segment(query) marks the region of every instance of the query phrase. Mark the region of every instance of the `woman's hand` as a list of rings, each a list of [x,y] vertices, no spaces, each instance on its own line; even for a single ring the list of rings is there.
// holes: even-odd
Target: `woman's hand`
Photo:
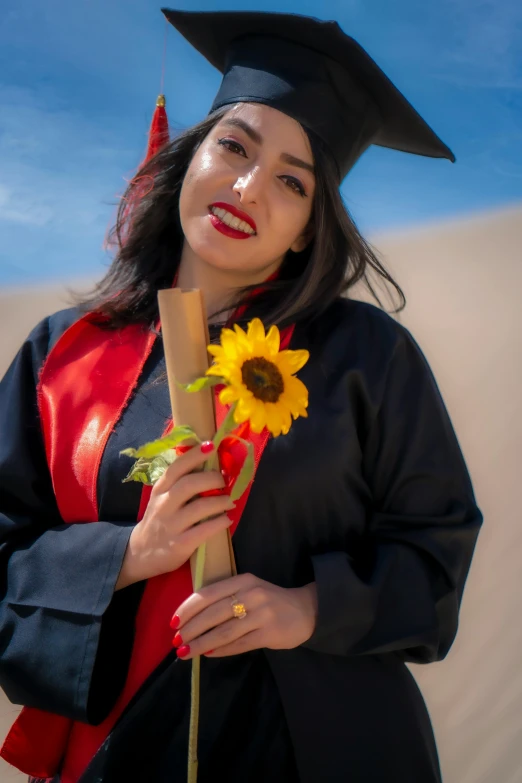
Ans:
[[[206,587],[191,595],[178,609],[170,625],[177,631],[173,644],[178,648],[178,656],[185,660],[200,655],[219,657],[233,655],[260,648],[289,649],[299,646],[311,637],[315,629],[317,613],[317,595],[315,582],[300,588],[283,588],[262,580],[250,574],[242,574]],[[232,606],[233,601],[245,605],[246,617],[239,619],[234,617]]]
[[[221,474],[215,471],[193,472],[205,462],[213,451],[213,444],[209,443],[189,450],[170,465],[163,475],[153,486],[149,502],[143,518],[133,529],[116,586],[116,590],[138,581],[175,570],[187,561],[199,545],[218,532],[225,529],[232,523],[225,512],[235,505],[227,494],[208,497],[198,497],[199,493],[223,488],[224,482]]]

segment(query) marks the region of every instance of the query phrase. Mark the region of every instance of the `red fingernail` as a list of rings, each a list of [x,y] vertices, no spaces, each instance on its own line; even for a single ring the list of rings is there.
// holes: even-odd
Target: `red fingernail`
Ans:
[[[208,454],[214,450],[214,443],[211,441],[206,441],[201,444],[200,449],[203,454]]]
[[[175,630],[179,627],[180,623],[180,619],[178,615],[174,615],[171,620],[170,623],[170,627],[174,630]]]
[[[190,646],[188,645],[182,645],[177,651],[177,656],[181,658],[187,656],[190,652]]]
[[[174,638],[172,643],[174,647],[180,647],[183,645],[183,641],[180,633],[177,633],[174,637]]]

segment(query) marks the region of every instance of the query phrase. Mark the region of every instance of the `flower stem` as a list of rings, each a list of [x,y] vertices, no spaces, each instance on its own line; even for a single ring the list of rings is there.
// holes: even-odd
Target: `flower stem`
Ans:
[[[192,659],[191,682],[191,708],[189,730],[188,755],[188,766],[187,783],[197,783],[198,761],[197,749],[198,739],[199,709],[200,699],[200,668],[201,660],[199,655]],[[206,550],[206,541],[197,548],[194,584],[194,591],[198,590],[202,587],[204,570]]]
[[[201,659],[199,655],[192,659],[191,680],[191,707],[189,728],[188,757],[187,783],[197,783],[198,763],[198,756],[197,752],[200,698],[200,681]],[[230,408],[225,418],[213,439],[215,449],[214,453],[205,463],[204,470],[219,470],[218,448],[224,437],[235,427],[234,414],[235,402]],[[203,584],[206,548],[206,541],[198,547],[196,555],[196,564],[193,588],[194,592],[198,591]]]
[[[188,752],[188,766],[187,783],[197,783],[198,763],[197,748],[199,713],[200,679],[200,666],[201,658],[198,656],[192,659],[191,684],[191,707]]]

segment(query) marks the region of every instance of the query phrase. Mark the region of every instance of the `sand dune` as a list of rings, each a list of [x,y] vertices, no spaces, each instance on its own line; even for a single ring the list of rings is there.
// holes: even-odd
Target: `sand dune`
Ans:
[[[413,332],[434,370],[465,454],[485,521],[463,601],[460,632],[453,648],[445,662],[412,669],[425,695],[434,723],[446,783],[521,783],[522,774],[522,626],[519,619],[522,596],[522,525],[519,497],[522,439],[522,419],[519,408],[522,386],[522,206],[407,232],[373,237],[373,243],[407,295],[409,305],[400,320]],[[4,370],[26,334],[43,315],[65,306],[61,287],[0,291],[0,374]],[[0,736],[4,734],[17,709],[5,702],[0,705]],[[0,766],[0,781],[18,780],[17,774]]]

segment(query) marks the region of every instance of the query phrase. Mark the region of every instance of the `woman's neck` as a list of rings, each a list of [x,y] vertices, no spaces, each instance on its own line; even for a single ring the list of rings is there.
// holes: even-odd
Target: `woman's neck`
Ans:
[[[220,270],[208,269],[202,269],[200,264],[184,262],[183,257],[180,263],[177,281],[177,287],[185,289],[195,288],[202,291],[209,323],[226,320],[229,312],[224,312],[217,316],[213,315],[227,307],[234,295],[234,291],[224,276],[219,274]]]
[[[245,286],[263,282],[273,270],[264,271],[256,279],[240,273],[220,269],[207,264],[194,254],[190,247],[185,243],[180,262],[176,286],[180,288],[196,288],[202,291],[205,303],[209,323],[222,322],[226,321],[232,311],[232,303],[239,289]],[[217,316],[213,314],[224,309],[226,310]]]

